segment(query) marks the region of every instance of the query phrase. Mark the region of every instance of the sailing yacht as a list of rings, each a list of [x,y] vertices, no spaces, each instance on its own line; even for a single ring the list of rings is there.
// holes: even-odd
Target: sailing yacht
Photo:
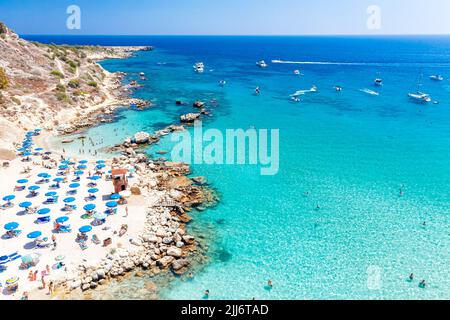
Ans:
[[[421,80],[420,80],[423,76],[422,74],[417,85],[417,91],[414,93],[408,93],[408,97],[413,101],[421,103],[427,103],[432,101],[432,100],[429,94],[425,93],[420,91],[420,87],[422,86]]]
[[[415,101],[420,102],[426,103],[431,102],[432,99],[430,98],[429,94],[424,93],[419,91],[415,92],[417,93],[409,93],[408,95],[411,99]]]

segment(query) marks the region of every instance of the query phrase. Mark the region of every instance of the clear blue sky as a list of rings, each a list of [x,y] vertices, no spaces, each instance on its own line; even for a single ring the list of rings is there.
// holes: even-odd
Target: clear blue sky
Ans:
[[[450,34],[450,0],[139,0],[0,0],[0,19],[20,34],[116,34],[132,35],[219,34],[273,35],[278,34],[290,35],[311,34]],[[73,3],[81,8],[81,30],[67,30],[66,25],[66,8]],[[372,30],[367,28],[367,7],[374,4],[381,8],[381,30]]]

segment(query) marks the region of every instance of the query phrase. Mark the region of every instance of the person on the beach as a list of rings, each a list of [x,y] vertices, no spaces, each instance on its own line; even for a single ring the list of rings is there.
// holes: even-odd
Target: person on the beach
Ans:
[[[33,272],[31,269],[28,275],[28,277],[29,281],[33,281]]]
[[[190,279],[193,279],[193,274],[191,271],[188,275],[189,280]]]
[[[51,270],[49,265],[46,265],[46,271],[47,275],[49,275]]]
[[[125,209],[125,217],[128,217],[128,212],[129,214],[128,210],[128,206],[126,206]]]
[[[269,288],[273,288],[273,284],[272,280],[269,279],[268,282],[268,286]]]
[[[24,291],[22,295],[21,300],[29,300],[29,296],[27,291]]]
[[[33,280],[31,281],[36,281],[37,279],[38,270],[36,270],[33,274]]]
[[[42,289],[45,289],[46,288],[46,284],[44,276],[42,274],[41,279]]]
[[[48,288],[48,294],[51,295],[53,294],[54,290],[54,286],[53,282],[50,282]]]

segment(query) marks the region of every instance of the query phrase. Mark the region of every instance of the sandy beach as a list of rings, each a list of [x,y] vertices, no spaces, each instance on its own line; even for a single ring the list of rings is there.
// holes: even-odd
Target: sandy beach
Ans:
[[[84,210],[82,209],[87,203],[94,204],[99,212],[107,210],[105,204],[113,190],[112,182],[104,179],[96,180],[98,192],[95,200],[86,198],[89,194],[88,178],[82,176],[79,182],[80,186],[73,197],[77,199],[72,203],[80,209],[72,213],[61,211],[64,206],[62,199],[70,195],[70,181],[75,178],[74,174],[69,174],[67,183],[62,183],[57,192],[61,198],[57,204],[43,205],[47,198],[45,194],[50,191],[49,186],[53,183],[40,184],[39,195],[30,199],[28,190],[14,192],[14,187],[18,179],[28,179],[31,185],[40,180],[38,173],[45,172],[56,178],[58,170],[44,168],[40,164],[24,163],[19,158],[10,162],[10,168],[1,170],[1,175],[4,181],[0,187],[0,195],[12,194],[16,196],[13,207],[3,210],[0,219],[2,230],[4,225],[12,221],[18,223],[22,234],[11,239],[1,238],[1,253],[10,255],[17,252],[22,256],[33,254],[39,255],[39,262],[37,266],[22,270],[18,269],[23,260],[18,259],[7,264],[7,270],[1,273],[3,288],[1,299],[15,299],[20,298],[23,291],[27,291],[39,297],[41,293],[48,293],[48,289],[35,290],[42,287],[41,278],[41,273],[46,271],[46,266],[50,267],[50,273],[43,276],[47,285],[52,281],[56,281],[77,271],[78,265],[83,261],[96,266],[109,250],[113,247],[118,248],[131,249],[132,245],[130,241],[133,237],[143,233],[146,209],[144,196],[134,196],[130,198],[127,205],[119,206],[116,214],[108,216],[107,223],[92,230],[91,234],[96,234],[100,241],[107,238],[113,239],[111,247],[103,247],[88,240],[86,249],[82,250],[75,240],[79,228],[86,225],[91,225],[91,220],[82,218]],[[36,214],[27,214],[17,204],[30,200],[35,207],[46,207],[52,211],[48,214],[50,222],[40,224],[36,223],[40,215]],[[42,232],[42,238],[50,238],[55,234],[57,246],[53,250],[53,243],[50,248],[38,249],[33,240],[26,238],[27,232],[38,231]],[[55,219],[63,216],[69,217],[67,223],[74,232],[68,233],[53,233]],[[19,277],[19,289],[15,293],[9,294],[5,286],[5,280],[15,276]],[[28,276],[30,271],[38,271],[38,281],[29,281]],[[128,232],[122,237],[117,236],[121,226],[127,224]],[[58,268],[57,256],[64,263],[64,267]],[[90,163],[86,165],[92,170],[96,163]],[[30,167],[31,171],[23,173],[24,167]],[[128,208],[129,215],[127,216],[124,208]],[[130,178],[131,183],[134,178]]]

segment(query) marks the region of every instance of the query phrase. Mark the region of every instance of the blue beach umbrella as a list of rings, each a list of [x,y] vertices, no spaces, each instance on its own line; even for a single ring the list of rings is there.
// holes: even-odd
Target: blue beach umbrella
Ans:
[[[66,198],[63,200],[65,204],[66,203],[71,203],[75,201],[76,199],[73,197],[69,197],[67,198]]]
[[[29,182],[27,179],[21,179],[16,181],[18,182],[16,183],[21,184],[25,184]]]
[[[83,227],[79,228],[79,232],[84,233],[90,232],[92,230],[92,226],[87,225],[85,226],[81,226]]]
[[[5,224],[4,228],[9,231],[14,230],[16,230],[19,226],[20,225],[16,222],[11,222],[6,224]]]
[[[69,219],[69,217],[65,216],[63,216],[56,219],[57,224],[58,223],[64,223],[68,221]]]
[[[82,170],[83,170],[87,169],[87,166],[85,165],[79,165],[78,164],[77,169]]]
[[[75,189],[81,186],[80,185],[79,183],[73,183],[69,185],[69,188]]]
[[[96,207],[96,205],[94,204],[87,204],[82,208],[87,211],[91,211],[95,209]]]
[[[90,194],[94,194],[98,192],[100,190],[96,188],[91,188],[93,189],[89,189],[88,192]]]
[[[36,148],[35,151],[39,151],[37,152],[42,151],[45,149],[41,148]]]
[[[48,208],[43,208],[39,210],[38,209],[37,214],[42,215],[44,215],[50,213],[51,210]]]
[[[67,165],[60,165],[59,168],[61,170],[65,170],[69,169],[69,166]]]
[[[27,157],[33,155],[29,152],[26,152],[22,154],[22,157]]]
[[[39,189],[40,189],[40,187],[35,185],[31,186],[27,189],[31,191],[35,191]]]
[[[110,197],[110,199],[115,200],[117,200],[121,198],[121,196],[119,194],[115,193],[116,194],[112,194]]]
[[[60,162],[62,166],[63,165],[68,165],[71,163],[67,160],[64,160]]]
[[[16,151],[21,152],[26,152],[27,150],[28,149],[21,147],[23,148],[20,148]]]
[[[98,176],[93,176],[88,179],[95,181],[96,181],[100,179],[102,177]]]
[[[40,132],[43,130],[40,128],[38,128],[33,131],[35,132]]]
[[[41,178],[48,178],[50,175],[47,173],[39,173],[37,176]]]
[[[15,197],[14,195],[8,195],[4,197],[3,196],[3,201],[7,201],[8,202],[16,198]]]
[[[79,163],[82,164],[86,164],[89,162],[86,160],[80,160]]]
[[[64,180],[64,178],[58,177],[52,180],[55,182],[63,182]]]
[[[105,160],[97,160],[96,163],[99,164],[105,163]]]
[[[27,235],[27,238],[31,239],[35,239],[41,236],[42,234],[43,233],[39,231],[35,231],[30,233]]]
[[[82,171],[76,171],[74,174],[77,176],[83,175],[85,173]]]
[[[105,213],[101,212],[97,212],[97,213],[93,215],[93,218],[97,220],[104,220],[108,217],[107,216]]]
[[[47,197],[52,197],[57,195],[57,192],[53,191],[49,192],[48,192],[44,195]]]
[[[96,166],[97,169],[101,169],[105,168],[105,165],[104,164],[100,164]]]
[[[24,208],[28,208],[32,206],[32,203],[30,202],[23,202],[19,204],[19,207]]]
[[[106,203],[106,206],[109,208],[114,208],[118,206],[116,205],[118,205],[116,201],[110,201]]]

